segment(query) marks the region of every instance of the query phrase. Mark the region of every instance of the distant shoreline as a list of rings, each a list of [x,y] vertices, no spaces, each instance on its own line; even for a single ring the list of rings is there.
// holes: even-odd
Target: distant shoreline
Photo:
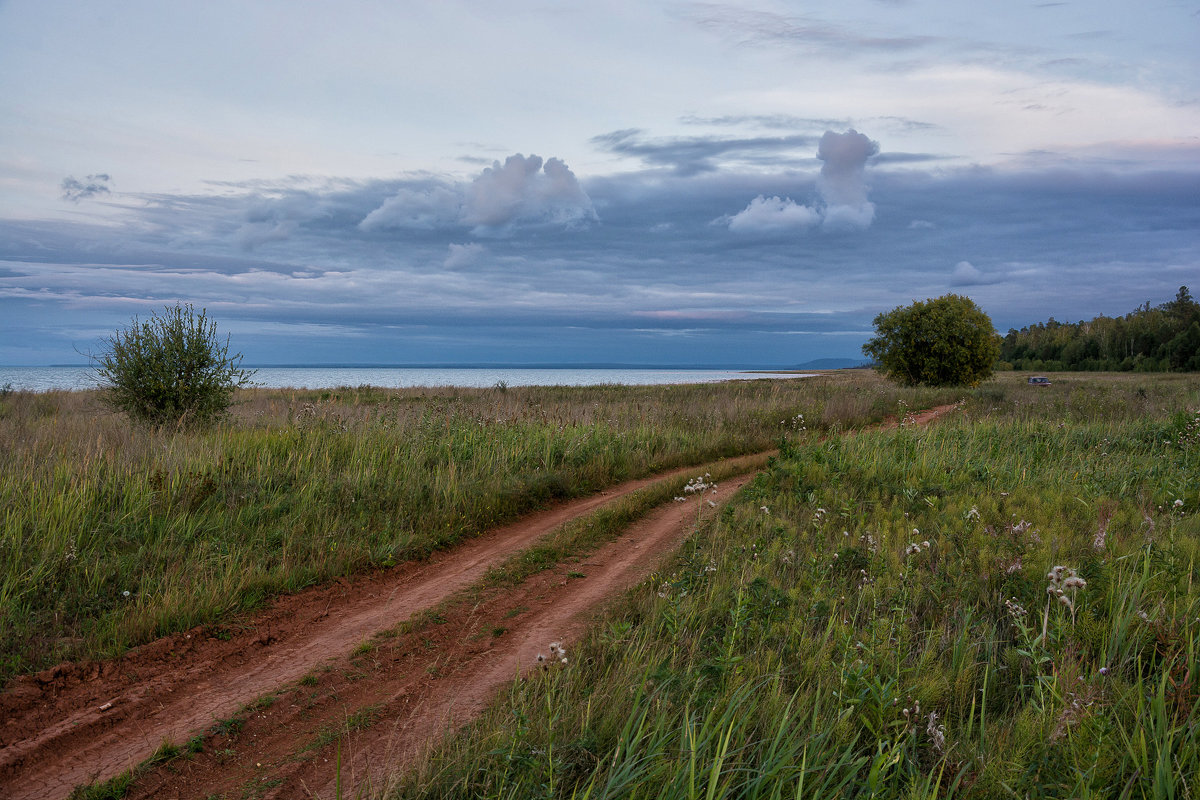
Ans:
[[[362,386],[390,389],[426,387],[484,388],[530,386],[659,385],[703,383],[771,378],[788,379],[814,374],[793,368],[771,369],[739,367],[735,368],[625,367],[556,367],[541,365],[534,367],[390,367],[368,366],[335,367],[323,366],[284,367],[254,367],[250,387],[269,388],[320,389]],[[0,387],[8,386],[17,391],[84,391],[96,388],[97,380],[93,368],[78,366],[52,367],[0,367]]]
[[[782,366],[731,364],[632,364],[617,362],[575,363],[498,363],[476,362],[457,363],[443,362],[417,363],[267,363],[241,364],[245,369],[455,369],[586,370],[600,369],[615,370],[660,370],[761,372],[768,373],[823,371],[866,367],[846,360],[846,364],[834,365],[838,360],[829,359],[808,364]],[[0,365],[0,369],[92,369],[95,365],[58,363],[39,365]]]

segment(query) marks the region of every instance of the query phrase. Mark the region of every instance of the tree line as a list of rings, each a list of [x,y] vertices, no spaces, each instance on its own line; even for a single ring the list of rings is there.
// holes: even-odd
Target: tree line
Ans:
[[[1090,320],[1073,323],[1057,321],[1052,317],[1046,322],[1010,330],[1000,344],[1000,368],[1041,371],[1075,370],[1090,371],[1200,371],[1200,304],[1193,299],[1187,286],[1181,286],[1174,300],[1152,307],[1149,302],[1122,317],[1100,316]]]

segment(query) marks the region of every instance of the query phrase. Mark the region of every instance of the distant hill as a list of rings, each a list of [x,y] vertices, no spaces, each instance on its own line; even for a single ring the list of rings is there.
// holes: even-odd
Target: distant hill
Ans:
[[[792,369],[803,370],[825,370],[855,368],[867,366],[869,362],[861,359],[839,358],[822,358],[809,361],[792,367]]]

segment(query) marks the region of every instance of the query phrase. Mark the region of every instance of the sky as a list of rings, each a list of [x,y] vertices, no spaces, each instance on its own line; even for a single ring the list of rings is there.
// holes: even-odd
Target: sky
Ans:
[[[790,366],[822,358],[859,358],[876,314],[950,292],[974,299],[1001,332],[1035,322],[1119,315],[1172,299],[1180,286],[1200,287],[1200,1],[868,0],[712,3],[611,0],[602,3],[460,0],[426,3],[373,0],[205,0],[0,0],[0,366],[82,363],[115,331],[179,302],[205,309],[247,364],[641,364]]]

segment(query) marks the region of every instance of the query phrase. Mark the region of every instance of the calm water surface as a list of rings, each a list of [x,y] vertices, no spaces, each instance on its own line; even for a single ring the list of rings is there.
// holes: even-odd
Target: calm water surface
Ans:
[[[804,377],[795,373],[749,372],[733,370],[558,368],[418,368],[392,367],[261,367],[256,369],[253,379],[256,384],[268,388],[326,388],[367,385],[390,388],[424,386],[490,387],[502,382],[508,386],[621,384],[626,385],[646,385],[715,382],[740,379]],[[93,370],[86,367],[0,367],[0,387],[10,384],[14,390],[29,391],[73,390],[95,388],[96,382]]]

